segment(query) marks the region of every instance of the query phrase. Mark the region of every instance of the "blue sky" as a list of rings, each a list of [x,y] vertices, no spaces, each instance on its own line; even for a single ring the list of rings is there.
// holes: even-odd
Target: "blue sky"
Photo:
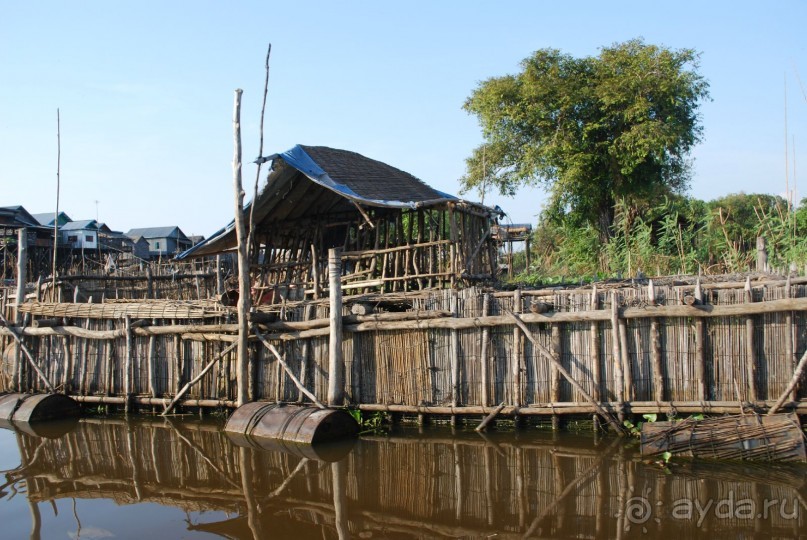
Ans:
[[[700,71],[711,83],[712,101],[703,106],[704,141],[695,151],[695,170],[690,194],[707,200],[738,191],[783,194],[785,190],[785,90],[787,94],[791,187],[795,163],[800,198],[807,193],[807,145],[807,99],[797,77],[807,86],[807,1],[796,0],[765,3],[740,1],[618,2],[437,2],[172,2],[143,0],[136,2],[0,2],[0,206],[22,204],[31,212],[51,212],[55,206],[56,166],[56,109],[60,107],[62,129],[61,208],[76,220],[97,217],[115,229],[178,224],[187,234],[208,235],[232,219],[233,90],[244,88],[242,115],[245,185],[254,184],[259,120],[266,46],[273,43],[264,154],[285,150],[298,143],[349,149],[406,170],[439,189],[457,194],[465,159],[482,138],[476,120],[460,108],[480,80],[518,71],[520,61],[539,48],[553,47],[576,56],[596,55],[600,47],[634,38],[674,48],[694,48],[702,53]],[[540,189],[523,189],[515,199],[487,196],[485,203],[502,205],[514,222],[534,222],[545,197]]]

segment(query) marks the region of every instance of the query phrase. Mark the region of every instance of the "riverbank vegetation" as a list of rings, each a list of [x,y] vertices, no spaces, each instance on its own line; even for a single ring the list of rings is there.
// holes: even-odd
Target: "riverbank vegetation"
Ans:
[[[732,194],[709,202],[688,197],[691,169],[690,151],[703,137],[699,106],[710,98],[708,81],[699,73],[699,53],[691,49],[672,49],[635,39],[602,48],[597,56],[576,58],[555,49],[540,49],[522,61],[520,73],[484,79],[471,93],[463,108],[478,119],[484,140],[466,160],[466,172],[461,181],[464,190],[483,194],[494,189],[511,197],[521,186],[543,186],[549,199],[541,213],[532,244],[534,264],[515,280],[545,282],[551,278],[574,280],[618,275],[739,272],[757,269],[757,237],[765,238],[768,264],[775,269],[807,262],[807,211],[780,197],[762,194]],[[512,268],[525,268],[517,259]]]
[[[757,238],[764,238],[768,266],[774,269],[787,269],[793,263],[801,270],[807,263],[807,199],[794,210],[783,197],[764,194],[740,194],[726,196],[709,202],[682,196],[667,196],[654,203],[647,201],[632,205],[622,199],[615,205],[614,220],[607,240],[602,242],[598,231],[590,224],[582,222],[570,213],[555,213],[545,210],[540,216],[532,244],[532,267],[516,277],[515,281],[537,283],[561,279],[584,280],[619,276],[689,274],[697,273],[712,274],[743,272],[757,269]],[[523,262],[516,260],[513,267],[523,269]]]

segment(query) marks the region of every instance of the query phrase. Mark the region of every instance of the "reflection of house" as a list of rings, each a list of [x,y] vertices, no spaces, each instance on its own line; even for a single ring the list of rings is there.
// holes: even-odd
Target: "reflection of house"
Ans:
[[[414,176],[391,166],[350,151],[298,145],[289,151],[275,155],[266,185],[254,203],[255,238],[261,247],[252,263],[262,265],[260,287],[294,288],[299,296],[324,289],[329,248],[343,248],[343,287],[355,289],[407,290],[460,285],[494,279],[497,253],[490,232],[500,212],[482,205],[462,200],[432,188]],[[235,227],[231,224],[181,256],[194,257],[221,253],[236,246]]]
[[[99,224],[94,220],[81,220],[66,223],[60,227],[60,239],[63,244],[75,249],[98,249],[98,234]]]
[[[167,226],[165,227],[156,227],[132,229],[125,234],[135,243],[135,255],[143,259],[163,257],[171,257],[191,247],[192,243],[179,227],[175,226]],[[144,253],[141,250],[143,246],[141,239],[146,241],[148,246],[148,251]]]

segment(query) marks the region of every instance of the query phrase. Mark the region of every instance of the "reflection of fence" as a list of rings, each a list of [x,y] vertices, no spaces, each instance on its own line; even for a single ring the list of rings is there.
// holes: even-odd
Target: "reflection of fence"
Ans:
[[[347,401],[362,408],[416,414],[484,414],[499,402],[507,404],[501,414],[538,415],[591,414],[594,408],[558,371],[553,362],[516,327],[508,311],[518,312],[539,345],[550,352],[589,395],[616,412],[739,412],[739,400],[765,409],[789,386],[796,360],[807,350],[807,279],[756,283],[746,292],[742,284],[706,284],[699,293],[692,284],[564,290],[488,292],[472,289],[346,297],[343,322],[343,371]],[[232,309],[210,302],[139,301],[98,304],[27,303],[22,309],[33,323],[20,331],[51,381],[84,401],[159,403],[174,396],[185,383],[199,375],[207,363],[234,341],[237,330]],[[286,302],[254,315],[253,321],[280,350],[294,375],[323,402],[326,398],[329,372],[328,305],[324,301]],[[301,393],[279,363],[254,339],[249,398],[284,401],[301,400]],[[225,354],[187,395],[194,405],[228,405],[235,397],[234,353]],[[24,363],[20,369],[22,389],[41,389]],[[373,304],[379,314],[349,315],[351,303]],[[807,396],[805,385],[798,385],[792,397]],[[5,345],[10,343],[10,330],[0,328]],[[802,412],[807,403],[793,405]]]
[[[629,528],[632,536],[643,529],[693,538],[701,527],[717,537],[756,532],[768,537],[797,534],[807,523],[803,497],[804,481],[799,469],[775,466],[756,467],[737,464],[673,464],[673,475],[640,460],[634,451],[607,439],[594,444],[587,438],[537,436],[517,443],[507,434],[489,439],[443,436],[441,432],[405,433],[401,436],[377,436],[360,440],[345,460],[331,466],[280,452],[235,448],[213,424],[81,420],[78,428],[59,439],[47,440],[19,434],[23,471],[18,478],[27,480],[29,497],[37,503],[60,498],[110,498],[119,503],[152,502],[193,510],[227,510],[240,516],[215,523],[199,523],[190,527],[237,538],[239,530],[261,537],[262,531],[318,529],[332,535],[336,529],[355,537],[362,532],[458,537],[616,537]],[[761,512],[767,501],[786,501],[784,513],[780,503],[770,506],[766,518],[753,520],[736,509],[739,501],[749,500]],[[701,523],[698,512],[686,519],[685,502],[712,505]],[[731,513],[723,507],[713,509],[719,502],[734,500]]]

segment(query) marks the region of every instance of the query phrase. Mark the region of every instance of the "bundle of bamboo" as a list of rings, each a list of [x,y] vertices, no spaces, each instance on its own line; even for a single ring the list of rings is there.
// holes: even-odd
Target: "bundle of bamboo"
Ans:
[[[736,460],[792,461],[806,462],[804,438],[797,416],[793,414],[763,416],[755,415],[738,415],[701,419],[688,419],[680,421],[647,423],[643,427],[641,437],[641,455],[653,456],[668,452],[674,456]]]

